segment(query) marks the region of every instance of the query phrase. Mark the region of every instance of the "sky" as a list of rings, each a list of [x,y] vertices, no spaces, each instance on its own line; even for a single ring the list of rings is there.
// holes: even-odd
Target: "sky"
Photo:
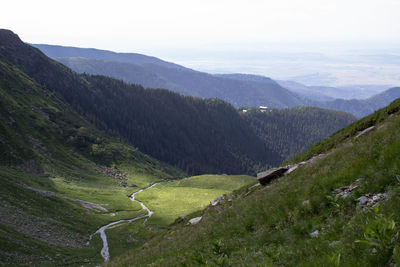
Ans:
[[[269,44],[292,43],[347,42],[370,43],[400,43],[400,0],[394,0],[139,0],[124,1],[120,0],[107,1],[99,0],[34,0],[2,0],[1,6],[0,27],[10,29],[19,35],[25,42],[54,44],[84,47],[92,47],[124,52],[151,52],[155,53],[170,49],[245,49]]]

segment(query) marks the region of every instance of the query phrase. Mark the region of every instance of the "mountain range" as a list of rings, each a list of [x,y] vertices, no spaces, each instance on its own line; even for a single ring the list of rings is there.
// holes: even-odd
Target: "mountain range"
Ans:
[[[265,117],[266,123],[258,123],[259,127],[265,127],[262,131],[253,128],[243,115],[229,104],[217,99],[203,99],[182,95],[162,89],[145,89],[139,85],[133,85],[103,76],[79,75],[62,65],[50,59],[38,50],[22,42],[14,33],[3,30],[0,35],[0,60],[16,67],[59,98],[100,129],[118,137],[136,147],[142,152],[193,174],[204,173],[254,173],[259,166],[276,165],[299,149],[304,149],[315,142],[350,123],[355,118],[345,113],[331,112],[332,116],[328,117],[325,110],[310,110],[309,116],[298,117],[298,121],[289,127],[281,123],[269,128],[268,120],[274,120],[273,116]],[[294,136],[300,133],[308,134],[301,129],[306,122],[310,124],[316,133],[300,139],[291,138],[291,142],[270,141],[266,143],[265,132],[271,132],[271,136]],[[288,110],[287,114],[289,122],[291,116],[295,116],[296,112]],[[288,149],[297,141],[296,149]],[[271,112],[277,117],[282,116],[279,112]]]
[[[119,53],[101,50],[47,45],[34,45],[46,54],[79,73],[98,74],[112,77],[123,80],[128,83],[137,84],[150,88],[165,88],[182,94],[206,98],[215,97],[226,101],[237,107],[247,107],[266,106],[274,108],[284,108],[298,106],[312,106],[344,111],[352,114],[360,118],[388,104],[400,96],[400,88],[395,88],[366,99],[333,99],[338,95],[349,96],[347,88],[339,88],[319,86],[307,86],[291,81],[275,81],[264,76],[243,74],[228,74],[214,75],[197,71],[152,57],[137,54]]]
[[[303,104],[306,105],[335,110],[339,110],[350,113],[359,118],[363,117],[372,113],[376,110],[387,105],[396,99],[400,97],[400,87],[395,87],[373,96],[366,99],[337,99],[322,101],[318,101],[314,99],[326,99],[326,96],[320,96],[324,90],[336,90],[336,88],[330,87],[319,87],[315,86],[311,87],[306,87],[307,91],[303,90],[305,86],[300,87],[303,89],[298,89],[300,84],[299,83],[285,82],[280,81],[279,83],[283,85],[289,85],[289,87],[297,93],[302,95]],[[248,80],[252,81],[256,80],[262,83],[269,84],[270,80],[262,76],[235,74],[233,75],[228,75],[229,77],[240,80]],[[307,96],[312,95],[312,98]]]
[[[63,46],[34,45],[47,55],[59,61],[79,73],[97,74],[104,75],[124,80],[126,82],[134,84],[140,84],[145,87],[152,88],[162,88],[171,90],[182,94],[206,98],[209,97],[216,97],[228,102],[237,107],[251,107],[263,105],[279,108],[298,106],[303,104],[297,95],[275,83],[263,83],[248,81],[239,81],[226,77],[217,76],[183,67],[170,67],[165,65],[164,61],[143,62],[141,61],[134,62],[119,61],[114,58],[110,60],[116,53],[109,51],[104,55],[105,52],[101,50],[97,53],[91,52],[86,56],[86,51],[98,51],[75,48],[76,53],[67,53],[71,50],[67,46],[65,54]]]
[[[0,30],[0,241],[0,265],[97,266],[111,257],[110,266],[184,265],[189,266],[256,265],[336,265],[343,262],[347,265],[379,266],[388,263],[398,264],[398,231],[395,223],[398,219],[398,165],[399,101],[356,122],[354,116],[344,112],[311,107],[295,107],[283,109],[250,107],[238,109],[221,99],[190,96],[162,89],[152,89],[101,75],[79,74],[26,43],[10,30]],[[210,82],[222,80],[224,84],[254,84],[254,88],[264,88],[268,83],[275,88],[282,88],[269,78],[240,74],[224,77],[194,72],[190,77],[207,75]],[[253,174],[281,164],[289,164],[291,172],[265,186],[260,186],[253,177],[233,174]],[[128,60],[153,61],[137,66],[151,65],[155,69],[174,69],[186,74],[187,70],[168,62],[157,63],[158,59],[136,55]],[[378,243],[368,243],[375,233],[383,235]],[[206,175],[184,178],[190,174],[218,173],[222,175]],[[369,208],[379,203],[373,211]]]

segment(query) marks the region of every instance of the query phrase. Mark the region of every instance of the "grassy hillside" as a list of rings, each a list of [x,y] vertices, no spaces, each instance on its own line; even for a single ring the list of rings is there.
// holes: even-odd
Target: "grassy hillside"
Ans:
[[[245,187],[235,193],[233,201],[204,209],[202,222],[193,226],[177,225],[150,241],[143,247],[133,250],[111,262],[106,266],[181,266],[372,266],[393,266],[400,264],[399,230],[400,214],[397,203],[400,199],[400,161],[398,155],[400,151],[400,100],[396,100],[389,106],[353,124],[313,147],[307,152],[294,158],[292,162],[305,160],[318,153],[324,152],[328,155],[305,165],[264,187]],[[373,130],[357,138],[358,133],[370,126],[376,126]]]
[[[0,61],[0,186],[1,190],[0,207],[1,242],[0,249],[0,264],[35,264],[62,265],[98,263],[102,261],[99,252],[101,244],[97,236],[88,248],[84,246],[90,234],[106,223],[120,219],[131,218],[142,213],[140,204],[130,201],[127,196],[136,190],[132,185],[144,186],[159,180],[183,177],[184,173],[143,154],[136,149],[108,136],[86,121],[61,101],[52,93],[46,90],[15,67]]]

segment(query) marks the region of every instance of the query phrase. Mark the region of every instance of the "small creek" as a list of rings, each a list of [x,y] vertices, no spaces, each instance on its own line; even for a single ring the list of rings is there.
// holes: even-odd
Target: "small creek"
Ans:
[[[129,197],[131,200],[139,203],[143,209],[147,211],[147,214],[142,215],[135,217],[131,219],[124,219],[112,222],[99,228],[96,232],[91,235],[90,234],[89,241],[85,245],[89,245],[91,240],[95,234],[100,234],[101,238],[103,242],[103,247],[101,251],[101,254],[104,260],[104,261],[108,261],[110,256],[109,254],[109,250],[107,238],[105,231],[107,229],[115,228],[124,224],[129,223],[145,218],[143,224],[145,224],[149,218],[153,215],[154,212],[149,209],[144,203],[140,201],[135,199],[135,195],[160,183],[161,182],[157,182],[147,187],[141,189],[136,192],[132,193]]]

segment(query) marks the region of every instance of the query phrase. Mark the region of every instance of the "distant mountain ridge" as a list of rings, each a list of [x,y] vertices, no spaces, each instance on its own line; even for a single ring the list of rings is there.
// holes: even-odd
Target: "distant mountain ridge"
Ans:
[[[330,101],[335,99],[334,97],[330,96],[323,91],[323,88],[315,86],[306,86],[300,83],[292,81],[277,80],[277,81],[281,86],[286,88],[313,101]]]
[[[352,99],[351,100],[337,99],[332,101],[322,102],[315,102],[314,105],[318,107],[339,110],[345,111],[350,113],[360,118],[372,113],[376,110],[387,105],[396,99],[400,97],[400,87],[394,87],[374,96],[364,100]]]
[[[103,60],[112,61],[122,62],[134,64],[146,64],[150,63],[170,68],[175,68],[180,69],[185,67],[170,62],[164,61],[155,57],[145,55],[136,53],[119,53],[110,51],[91,48],[81,48],[66,46],[61,46],[42,44],[31,44],[32,46],[46,52],[43,52],[48,56],[52,58],[80,57],[86,58],[99,59]]]
[[[323,89],[332,90],[336,89],[332,87],[316,86],[305,86],[299,83],[284,81],[277,81],[282,85],[290,85],[288,86],[297,92],[304,96],[303,101],[306,105],[329,109],[342,111],[350,113],[359,118],[366,116],[383,107],[400,97],[400,87],[391,88],[383,92],[366,99],[336,99],[324,101],[324,99],[331,99],[322,93]],[[257,80],[261,83],[271,83],[270,79],[263,76],[255,75],[240,75],[236,74],[227,76],[241,80],[246,79],[253,80]],[[315,91],[312,91],[314,87]]]
[[[205,98],[216,97],[228,102],[237,107],[245,107],[266,106],[274,108],[283,108],[299,106],[313,106],[349,112],[358,117],[363,117],[384,106],[400,96],[395,89],[364,100],[352,99],[346,100],[333,98],[334,91],[344,89],[322,86],[306,86],[299,83],[288,81],[275,81],[265,76],[246,74],[220,74],[214,75],[197,71],[152,57],[132,53],[117,53],[102,50],[48,45],[34,45],[48,55],[79,73],[98,74],[120,79],[128,83],[137,84],[150,88],[163,88],[183,94]]]
[[[216,97],[228,102],[236,107],[251,106],[258,106],[262,105],[277,108],[281,108],[292,107],[307,104],[304,100],[296,94],[274,82],[268,83],[260,83],[260,81],[244,79],[239,80],[230,76],[220,75],[213,75],[176,65],[171,66],[160,60],[135,61],[121,58],[124,54],[118,54],[108,51],[92,49],[85,49],[46,45],[34,45],[48,56],[58,61],[80,73],[98,74],[108,76],[119,79],[132,84],[139,84],[145,87],[154,88],[163,88],[186,95],[208,98]],[[129,53],[126,57],[130,58]],[[132,54],[136,57],[138,54]]]

